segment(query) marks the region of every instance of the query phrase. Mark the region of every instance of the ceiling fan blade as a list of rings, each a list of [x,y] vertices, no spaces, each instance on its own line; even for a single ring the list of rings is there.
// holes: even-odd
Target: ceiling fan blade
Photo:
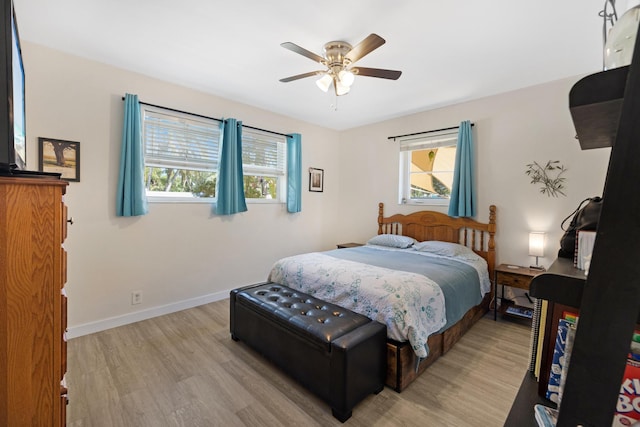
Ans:
[[[350,70],[357,75],[364,76],[381,78],[393,80],[397,80],[401,76],[402,72],[400,71],[384,69],[373,68],[359,67],[355,67]]]
[[[325,58],[322,57],[293,43],[291,42],[285,42],[280,45],[287,49],[313,60],[322,64],[325,62]]]
[[[321,74],[325,71],[312,71],[314,72],[310,72],[296,75],[285,78],[280,79],[279,81],[282,82],[288,82]]]
[[[352,64],[357,61],[363,57],[384,44],[385,40],[381,37],[376,34],[372,33],[357,45],[350,50],[345,56]]]

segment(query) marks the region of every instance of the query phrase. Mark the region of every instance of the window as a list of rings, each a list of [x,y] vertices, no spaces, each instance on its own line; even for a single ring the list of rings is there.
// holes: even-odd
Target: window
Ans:
[[[220,152],[220,122],[216,120],[146,105],[142,105],[142,110],[146,192],[150,201],[161,202],[211,202],[216,196],[217,175]],[[286,137],[246,128],[243,131],[243,156],[244,192],[247,200],[267,202],[284,202],[286,198]]]
[[[244,193],[247,200],[257,200],[285,202],[286,198],[286,137],[245,127],[242,131],[242,155],[244,179]]]
[[[400,141],[400,172],[399,199],[400,203],[417,204],[433,204],[448,205],[453,181],[458,133],[458,128],[455,129],[403,137]]]
[[[150,200],[181,201],[215,197],[216,182],[219,156],[219,140],[220,134],[218,121],[143,105],[142,111],[145,164],[145,186]]]

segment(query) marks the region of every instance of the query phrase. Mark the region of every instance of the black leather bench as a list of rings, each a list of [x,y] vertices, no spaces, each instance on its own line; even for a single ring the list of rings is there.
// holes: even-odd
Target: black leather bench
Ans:
[[[271,283],[262,283],[232,290],[230,297],[230,330],[232,339],[242,341],[278,366],[330,405],[334,417],[343,422],[351,416],[353,407],[371,393],[378,393],[383,389],[386,372],[386,326],[364,316],[283,286]]]

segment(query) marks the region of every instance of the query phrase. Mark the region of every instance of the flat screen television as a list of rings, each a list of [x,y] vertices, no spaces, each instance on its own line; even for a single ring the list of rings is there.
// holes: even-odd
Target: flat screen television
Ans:
[[[0,46],[0,174],[9,174],[26,169],[26,125],[25,90],[25,77],[16,16],[12,0],[0,0],[1,5]]]

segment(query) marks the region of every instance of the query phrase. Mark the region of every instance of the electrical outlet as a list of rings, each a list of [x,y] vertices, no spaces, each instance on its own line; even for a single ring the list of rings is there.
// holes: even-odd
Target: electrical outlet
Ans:
[[[133,291],[131,294],[131,304],[134,305],[141,304],[142,300],[142,291]]]

